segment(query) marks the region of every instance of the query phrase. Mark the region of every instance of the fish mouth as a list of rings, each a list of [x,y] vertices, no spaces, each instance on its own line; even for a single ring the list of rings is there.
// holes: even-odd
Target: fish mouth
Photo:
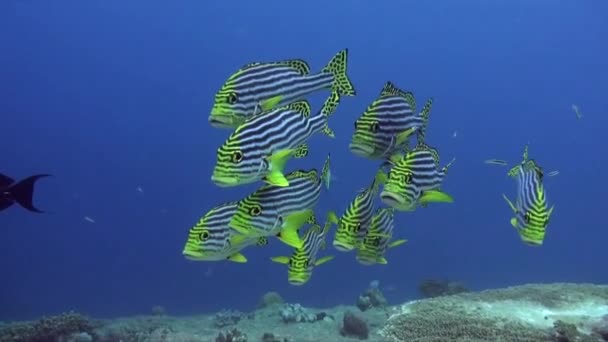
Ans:
[[[211,126],[217,128],[222,128],[226,129],[230,128],[234,128],[235,126],[233,118],[229,115],[223,113],[217,112],[213,112],[213,110],[211,114],[208,118],[208,120]]]
[[[333,243],[334,249],[335,247],[338,251],[345,252],[353,251],[354,247],[352,244],[343,242],[336,240],[334,240]]]
[[[368,157],[374,154],[375,150],[375,148],[369,145],[354,142],[350,142],[349,147],[350,151],[354,154],[363,157]]]
[[[241,184],[240,180],[239,182],[239,177],[227,175],[223,175],[216,173],[218,172],[213,172],[211,179],[213,183],[220,187],[231,187],[236,186]]]
[[[412,205],[402,196],[394,192],[385,190],[381,192],[380,197],[381,201],[386,205],[401,211],[411,211]]]
[[[203,253],[199,251],[190,249],[184,249],[182,252],[183,255],[186,259],[195,261],[199,261],[206,260],[204,257]]]
[[[299,275],[290,275],[288,278],[289,285],[290,284],[296,286],[301,286],[305,284],[310,278],[310,277]]]

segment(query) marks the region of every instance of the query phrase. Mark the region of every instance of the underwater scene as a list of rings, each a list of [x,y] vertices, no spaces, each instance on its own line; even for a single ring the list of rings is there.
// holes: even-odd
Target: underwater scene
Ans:
[[[577,342],[608,341],[608,226],[606,222],[608,97],[608,2],[602,0],[320,1],[120,0],[1,0],[0,5],[0,281],[0,342]]]

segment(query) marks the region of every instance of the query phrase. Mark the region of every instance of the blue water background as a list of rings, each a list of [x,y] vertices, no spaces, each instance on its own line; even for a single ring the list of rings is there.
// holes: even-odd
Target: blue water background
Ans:
[[[51,173],[56,177],[39,181],[36,191],[36,206],[52,213],[37,215],[14,206],[0,214],[0,319],[25,319],[72,309],[101,317],[147,313],[153,305],[163,305],[170,314],[209,312],[222,308],[253,309],[261,293],[277,289],[287,300],[310,306],[351,304],[372,279],[380,280],[393,304],[417,297],[417,282],[428,277],[448,277],[478,289],[532,282],[608,282],[606,204],[608,89],[608,4],[604,1],[322,1],[290,2],[274,0],[232,1],[3,0],[0,4],[0,172],[19,179],[35,173]],[[440,150],[443,164],[457,157],[443,188],[456,198],[454,204],[439,204],[397,217],[396,235],[410,242],[387,253],[389,265],[368,267],[357,264],[353,255],[326,249],[337,258],[315,270],[312,280],[302,288],[287,285],[285,266],[269,262],[269,256],[289,254],[290,249],[273,239],[267,248],[247,248],[248,264],[188,262],[180,255],[189,228],[213,205],[240,198],[260,184],[228,189],[217,188],[209,181],[216,150],[230,132],[211,128],[206,121],[215,93],[230,74],[246,62],[304,58],[314,71],[321,69],[337,51],[349,47],[349,74],[359,93],[355,98],[344,98],[330,124],[338,136],[332,141],[321,134],[312,138],[310,157],[289,162],[288,169],[320,167],[328,151],[332,153],[335,181],[317,209],[320,217],[330,208],[341,212],[356,191],[370,183],[378,163],[356,157],[347,150],[354,122],[388,79],[415,93],[420,107],[429,96],[435,99],[427,141]],[[535,249],[522,244],[508,221],[512,214],[500,194],[515,195],[515,183],[506,177],[506,168],[483,165],[485,158],[500,158],[516,163],[528,141],[531,155],[547,170],[560,170],[560,175],[546,180],[549,202],[557,204],[544,246]],[[577,104],[585,117],[577,121],[570,105]],[[316,108],[322,103],[325,93],[310,98]]]

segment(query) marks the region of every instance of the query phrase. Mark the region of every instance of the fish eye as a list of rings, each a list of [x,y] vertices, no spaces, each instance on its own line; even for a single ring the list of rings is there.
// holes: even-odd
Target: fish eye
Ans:
[[[249,213],[252,216],[259,216],[261,213],[261,207],[257,205],[250,208]]]
[[[238,101],[238,97],[236,93],[234,92],[230,92],[226,97],[227,104],[228,103],[230,104],[234,104]]]
[[[238,163],[242,161],[243,157],[243,153],[240,151],[234,151],[232,154],[232,160],[234,163]]]
[[[524,216],[524,219],[526,223],[530,223],[530,216],[529,212],[526,212]]]
[[[206,230],[205,230],[200,233],[199,237],[201,241],[205,241],[209,239],[210,237],[210,233]]]
[[[379,123],[376,121],[374,122],[370,125],[370,131],[373,133],[377,132],[379,128]]]

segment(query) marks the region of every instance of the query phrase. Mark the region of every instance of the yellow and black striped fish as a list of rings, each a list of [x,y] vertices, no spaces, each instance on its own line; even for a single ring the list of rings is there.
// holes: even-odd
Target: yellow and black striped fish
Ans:
[[[288,187],[282,187],[266,184],[239,202],[237,211],[229,223],[231,227],[246,236],[263,236],[276,235],[284,242],[297,248],[301,246],[302,242],[298,236],[297,231],[303,223],[301,213],[314,209],[320,198],[322,185],[329,189],[330,179],[330,156],[328,154],[320,174],[316,169],[306,170],[296,170],[290,173],[286,177],[289,182]]]
[[[394,225],[394,209],[384,207],[376,210],[370,228],[365,236],[361,245],[357,250],[356,258],[358,262],[364,265],[383,264],[387,264],[385,254],[388,249],[404,244],[407,240],[403,239],[392,241]]]
[[[386,175],[381,169],[377,172],[373,181],[370,186],[359,191],[353,200],[340,218],[333,212],[329,212],[329,218],[331,222],[338,225],[338,227],[334,238],[333,245],[337,250],[345,252],[358,248],[366,234],[371,224],[374,208],[374,202],[380,187],[386,180]]]
[[[293,285],[302,285],[309,281],[312,275],[312,272],[315,267],[332,260],[335,256],[326,256],[318,259],[318,253],[321,249],[325,249],[326,243],[326,237],[332,225],[331,221],[327,220],[323,229],[315,221],[310,227],[304,235],[303,242],[303,247],[295,249],[291,256],[280,256],[271,258],[272,261],[279,263],[288,265],[288,282]]]
[[[247,261],[241,250],[252,245],[266,245],[268,241],[265,237],[257,237],[249,238],[240,235],[237,231],[230,228],[229,223],[231,219],[237,211],[237,202],[229,202],[216,206],[209,211],[199,220],[197,224],[190,229],[186,243],[182,253],[188,259],[196,261],[216,261],[227,260],[235,262],[243,263]]]
[[[328,118],[335,110],[339,101],[338,96],[331,96],[325,102],[318,115],[310,117],[310,107],[307,101],[296,102],[255,116],[237,128],[217,151],[217,158],[211,179],[218,186],[227,187],[250,183],[262,180],[277,186],[288,186],[289,184],[283,173],[286,162],[304,148],[307,152],[305,143],[311,135],[320,131],[333,138],[334,133],[327,125]]]
[[[346,49],[337,53],[321,71],[315,74],[310,74],[310,68],[306,62],[300,59],[294,59],[275,62],[258,62],[247,64],[230,76],[215,96],[215,101],[208,120],[212,126],[220,128],[235,128],[257,113],[302,100],[308,95],[319,90],[328,89],[336,96],[354,96],[356,92],[346,73],[348,56],[348,50]]]
[[[383,203],[400,211],[414,211],[418,205],[425,205],[432,202],[453,202],[453,198],[440,190],[444,178],[453,160],[441,169],[439,166],[439,154],[436,149],[430,147],[420,142],[415,148],[403,154],[397,153],[390,158],[391,167],[388,175],[388,179],[380,196]]]
[[[385,159],[392,155],[396,150],[408,145],[409,136],[418,131],[419,139],[423,139],[432,103],[432,99],[426,103],[421,113],[416,113],[416,101],[414,95],[410,92],[399,89],[391,82],[386,82],[378,98],[372,102],[365,111],[355,122],[355,130],[349,146],[351,153],[369,159]]]
[[[514,167],[509,171],[508,175],[517,180],[517,196],[514,205],[505,194],[502,195],[514,213],[514,217],[510,221],[511,225],[516,228],[523,242],[533,246],[538,246],[542,245],[544,240],[548,223],[555,206],[548,208],[545,189],[543,185],[543,169],[533,160],[528,158],[528,146],[526,145],[523,156],[523,160],[521,164]]]

